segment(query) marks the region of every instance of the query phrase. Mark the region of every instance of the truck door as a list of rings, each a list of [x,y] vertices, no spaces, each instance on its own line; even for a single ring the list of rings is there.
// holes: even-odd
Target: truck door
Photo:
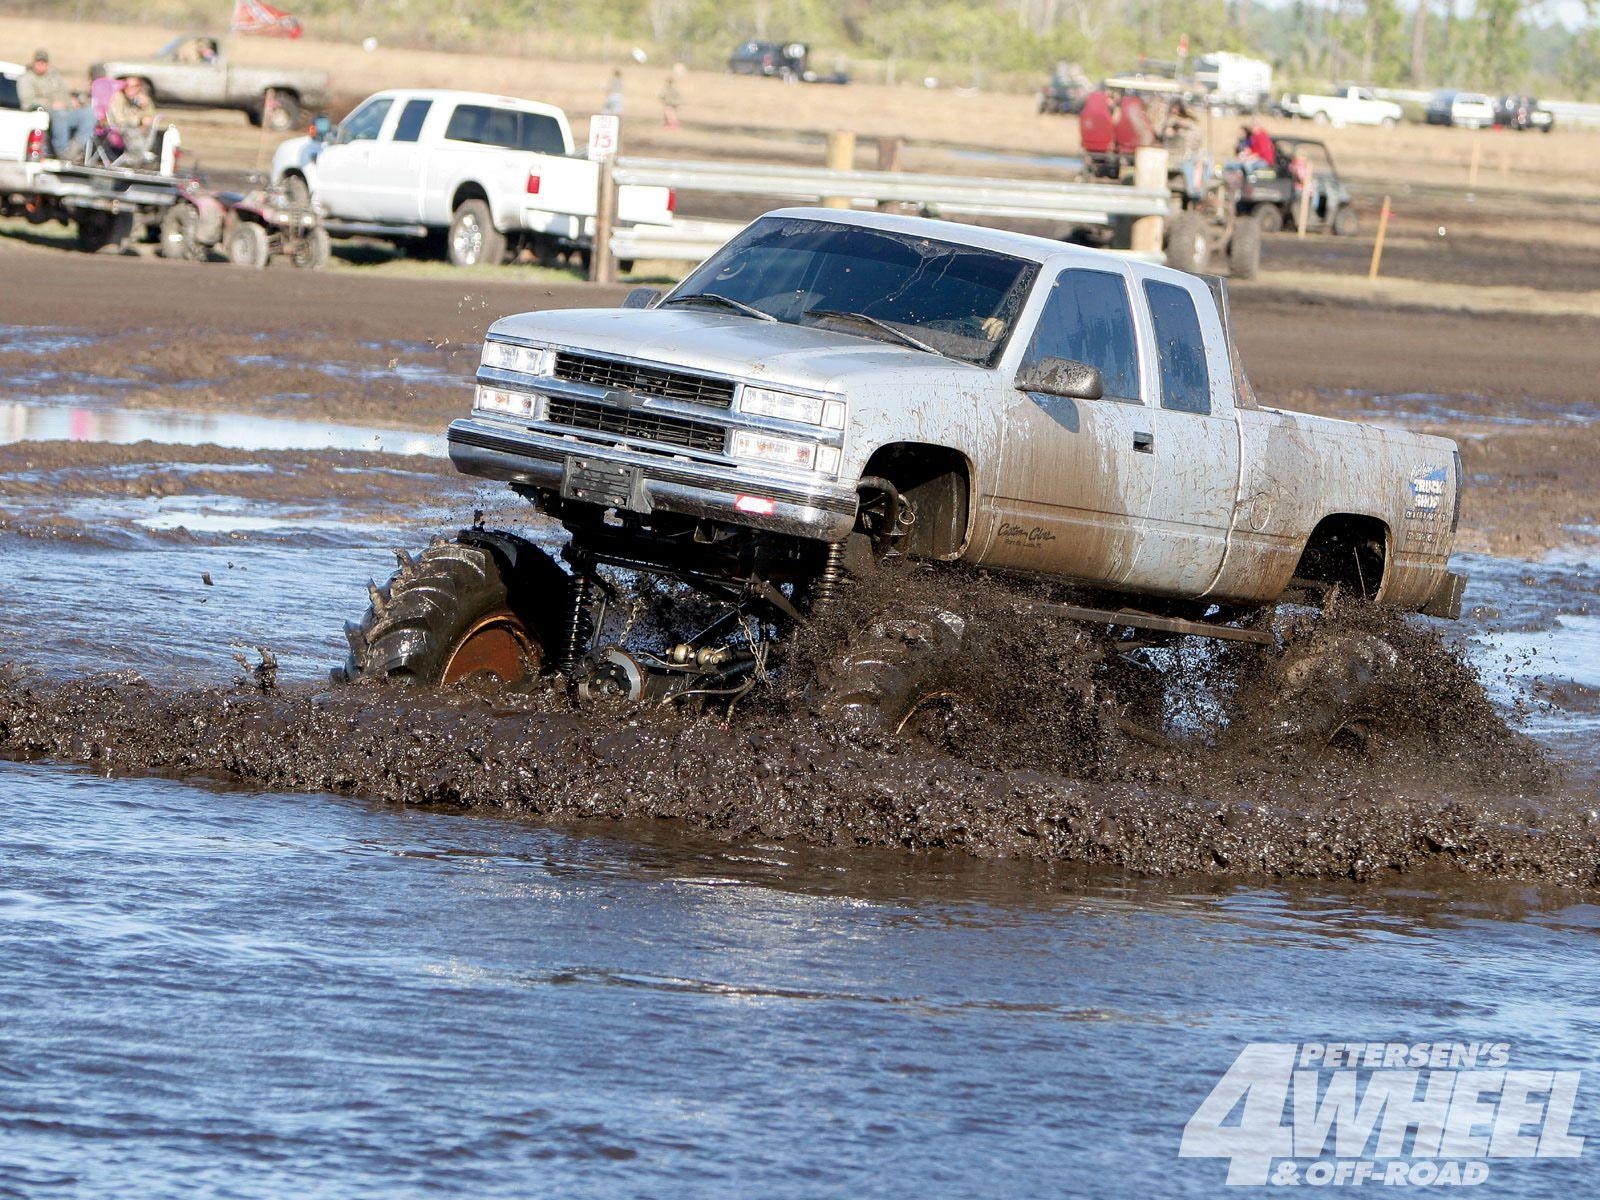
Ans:
[[[1142,517],[1138,553],[1125,583],[1150,592],[1201,596],[1209,590],[1219,574],[1226,553],[1239,481],[1239,435],[1226,337],[1213,299],[1198,280],[1179,282],[1151,278],[1143,281],[1159,382],[1147,456],[1153,476]]]
[[[432,100],[425,98],[400,99],[401,108],[391,133],[370,144],[368,164],[368,176],[373,218],[382,221],[401,223],[420,222],[423,190],[426,172],[423,151],[419,144],[423,126],[432,107]]]
[[[373,148],[394,104],[394,97],[380,96],[368,100],[340,124],[335,141],[322,149],[316,161],[317,175],[316,198],[330,215],[351,220],[375,220],[372,186],[369,177]]]
[[[1150,458],[1140,450],[1139,439],[1149,435],[1152,417],[1141,367],[1137,329],[1125,274],[1118,269],[1067,268],[1056,277],[1021,365],[1056,356],[1093,365],[1103,373],[1104,398],[1096,400],[1075,400],[1017,391],[1005,415],[1002,466],[993,503],[995,520],[984,562],[1112,584],[1120,582],[1133,564],[1139,538],[1134,519],[1146,506],[1151,483]]]

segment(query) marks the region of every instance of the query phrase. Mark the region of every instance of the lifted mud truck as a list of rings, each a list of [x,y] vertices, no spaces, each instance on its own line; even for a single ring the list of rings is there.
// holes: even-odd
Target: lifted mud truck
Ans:
[[[1460,458],[1446,439],[1265,408],[1256,403],[1228,334],[1225,294],[1192,275],[1062,243],[971,226],[882,214],[794,208],[760,217],[665,296],[635,292],[622,309],[526,313],[495,322],[483,350],[472,415],[449,426],[450,457],[463,473],[504,482],[566,528],[563,562],[518,534],[474,528],[410,557],[347,631],[351,655],[336,677],[431,682],[569,672],[580,691],[646,698],[735,693],[766,673],[784,639],[883,554],[956,561],[1124,594],[1128,608],[1075,610],[1084,621],[1171,634],[1271,641],[1238,619],[1293,597],[1316,605],[1334,588],[1405,610],[1453,615],[1464,579],[1446,569],[1459,510]],[[864,629],[840,677],[838,703],[892,724],[917,702],[904,648],[957,653],[962,620],[911,608]],[[699,634],[641,639],[614,572],[659,578],[701,596],[675,610],[701,619]]]

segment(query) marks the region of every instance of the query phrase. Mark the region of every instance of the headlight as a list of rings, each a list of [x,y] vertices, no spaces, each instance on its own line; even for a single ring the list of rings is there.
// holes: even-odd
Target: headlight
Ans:
[[[496,369],[540,376],[550,375],[553,365],[553,351],[546,347],[530,347],[492,340],[485,342],[479,365]]]
[[[810,424],[832,429],[844,429],[845,407],[843,401],[810,397],[747,385],[742,390],[738,408],[742,413]]]
[[[731,452],[734,457],[763,461],[802,470],[813,470],[836,475],[840,461],[840,452],[838,448],[742,430],[733,433]]]
[[[483,411],[514,416],[533,417],[539,407],[540,397],[530,394],[479,385],[475,389],[474,408]]]

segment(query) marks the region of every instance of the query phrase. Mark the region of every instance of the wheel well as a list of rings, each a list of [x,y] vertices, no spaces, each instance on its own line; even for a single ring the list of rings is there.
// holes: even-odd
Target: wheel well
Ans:
[[[453,214],[466,201],[476,199],[487,203],[489,198],[484,188],[475,182],[466,182],[457,187],[451,201],[450,210]]]
[[[1331,514],[1320,521],[1309,538],[1294,575],[1296,581],[1315,585],[1342,587],[1365,599],[1375,599],[1381,588],[1389,541],[1389,530],[1384,522],[1374,517],[1351,514]]]
[[[900,526],[901,535],[893,545],[904,554],[930,558],[956,558],[964,548],[968,537],[971,489],[969,464],[963,454],[945,447],[918,443],[897,443],[879,448],[871,457],[863,474],[863,490],[873,490],[872,480],[883,480],[891,484],[913,516],[909,524]]]

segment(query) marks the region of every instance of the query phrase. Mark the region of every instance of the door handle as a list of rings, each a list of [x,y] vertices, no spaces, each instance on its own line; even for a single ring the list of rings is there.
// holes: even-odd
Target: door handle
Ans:
[[[1153,433],[1149,432],[1135,431],[1133,435],[1133,447],[1136,452],[1147,453],[1153,453],[1154,443]]]

